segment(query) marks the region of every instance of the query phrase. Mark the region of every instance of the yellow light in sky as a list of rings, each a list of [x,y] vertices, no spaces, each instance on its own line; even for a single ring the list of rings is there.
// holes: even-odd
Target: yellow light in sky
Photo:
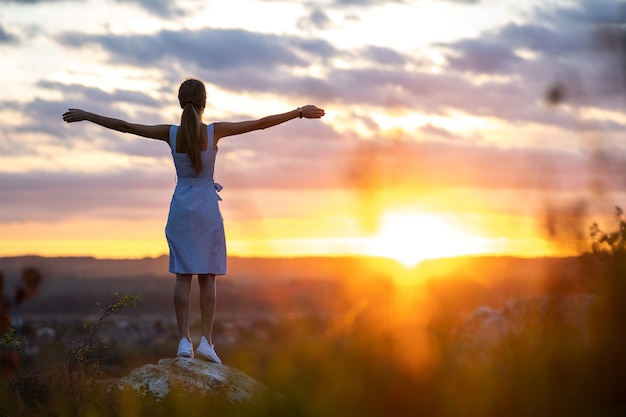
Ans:
[[[414,266],[425,259],[440,258],[483,253],[487,248],[487,243],[484,239],[468,236],[461,230],[452,226],[441,217],[435,214],[408,212],[386,212],[381,217],[377,235],[373,238],[367,251],[368,255],[385,257],[394,259],[408,267]]]

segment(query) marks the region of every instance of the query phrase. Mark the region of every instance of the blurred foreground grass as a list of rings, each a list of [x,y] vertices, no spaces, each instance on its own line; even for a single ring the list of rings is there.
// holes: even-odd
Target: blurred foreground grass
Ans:
[[[353,292],[352,308],[339,315],[326,317],[313,315],[285,319],[264,338],[245,341],[222,353],[227,365],[242,370],[260,382],[289,397],[295,404],[293,415],[304,416],[518,416],[617,416],[626,414],[626,387],[623,382],[626,373],[626,256],[620,252],[596,255],[602,257],[592,279],[595,301],[590,318],[593,344],[584,350],[555,322],[540,323],[528,337],[542,341],[530,347],[524,340],[512,338],[508,341],[513,357],[504,366],[478,367],[457,367],[451,346],[449,322],[433,320],[437,303],[424,287],[383,282],[344,290]],[[61,416],[210,415],[216,413],[202,399],[192,398],[147,411],[136,399],[107,396],[101,384],[109,378],[99,361],[82,361],[80,367],[72,366],[73,354],[55,340],[18,373],[0,383],[0,416]],[[277,415],[275,410],[261,407],[244,415]],[[133,362],[154,363],[160,357],[144,357],[140,361],[134,351]]]

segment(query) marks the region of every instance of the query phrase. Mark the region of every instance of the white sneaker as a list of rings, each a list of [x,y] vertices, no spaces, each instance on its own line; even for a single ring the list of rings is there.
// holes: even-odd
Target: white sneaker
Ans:
[[[209,344],[205,337],[203,336],[199,345],[196,351],[196,355],[210,361],[218,364],[222,364],[222,362],[216,353],[213,345]]]
[[[193,350],[193,346],[189,339],[185,337],[184,337],[180,340],[177,353],[178,358],[179,357],[189,357],[193,358],[194,356]]]

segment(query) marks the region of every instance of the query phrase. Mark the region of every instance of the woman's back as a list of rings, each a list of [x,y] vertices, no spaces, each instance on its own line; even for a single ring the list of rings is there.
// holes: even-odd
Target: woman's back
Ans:
[[[170,250],[170,272],[177,273],[206,273],[222,275],[226,273],[226,250],[223,221],[218,205],[220,198],[216,193],[222,188],[213,181],[214,168],[217,149],[208,149],[201,152],[202,164],[202,169],[198,175],[187,153],[183,152],[176,152],[176,139],[178,126],[171,126],[170,131],[170,145],[178,179],[170,207],[166,229],[166,235]],[[208,143],[213,145],[213,124],[207,126]]]
[[[191,160],[186,152],[181,152],[177,151],[180,147],[177,141],[177,134],[180,126],[172,125],[170,129],[170,142],[171,150],[178,178],[204,178],[213,179],[215,163],[217,153],[217,149],[213,149],[213,124],[209,124],[206,129],[207,137],[207,149],[202,151],[201,154],[203,164],[201,172],[197,175]]]

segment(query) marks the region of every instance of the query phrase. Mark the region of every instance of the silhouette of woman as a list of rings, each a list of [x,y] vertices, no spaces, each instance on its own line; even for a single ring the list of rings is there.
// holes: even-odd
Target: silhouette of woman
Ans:
[[[174,291],[174,304],[180,340],[177,355],[185,357],[194,357],[193,345],[189,329],[189,302],[192,276],[197,274],[199,283],[202,336],[195,354],[212,362],[221,363],[212,343],[212,333],[216,301],[215,275],[226,275],[226,249],[223,222],[218,203],[221,186],[213,181],[213,177],[218,141],[225,137],[275,126],[296,118],[318,119],[325,115],[324,110],[313,105],[306,105],[285,113],[272,115],[255,120],[236,122],[217,122],[207,125],[202,122],[206,101],[206,90],[204,84],[196,79],[187,79],[179,87],[178,98],[182,111],[180,126],[166,124],[156,125],[135,124],[77,109],[70,108],[62,115],[64,122],[71,123],[86,120],[109,129],[153,139],[165,141],[170,147],[177,175],[177,182],[171,202],[165,233],[169,248],[169,271],[177,275]]]

